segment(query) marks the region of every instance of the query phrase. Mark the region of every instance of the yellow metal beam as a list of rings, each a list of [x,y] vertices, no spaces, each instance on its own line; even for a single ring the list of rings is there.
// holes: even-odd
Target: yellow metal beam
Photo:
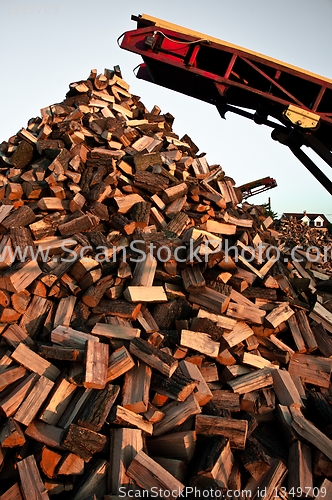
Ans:
[[[327,78],[308,71],[262,54],[230,43],[208,35],[188,29],[184,27],[170,23],[166,21],[150,16],[146,14],[142,14],[140,17],[145,20],[153,22],[155,26],[162,29],[166,29],[183,34],[197,38],[202,39],[234,49],[243,51],[251,55],[259,57],[271,62],[275,63],[288,69],[294,70],[301,73],[317,79],[321,80],[322,84],[327,83],[332,85],[332,80]]]

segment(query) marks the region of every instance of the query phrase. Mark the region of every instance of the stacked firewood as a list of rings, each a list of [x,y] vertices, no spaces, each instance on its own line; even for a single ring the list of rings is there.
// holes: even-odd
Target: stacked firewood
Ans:
[[[291,248],[298,247],[305,251],[311,247],[315,247],[319,251],[321,258],[328,254],[329,258],[324,260],[317,259],[315,263],[319,268],[318,271],[322,270],[330,275],[332,274],[331,258],[332,238],[326,229],[321,229],[309,226],[301,222],[294,219],[281,219],[279,229],[281,236],[280,240],[286,245]]]
[[[41,118],[30,119],[27,127],[1,145],[0,210],[0,335],[0,500],[61,498],[106,500],[150,494],[155,497],[212,497],[227,494],[227,498],[284,498],[288,495],[329,499],[332,493],[332,394],[330,380],[332,365],[332,314],[323,306],[316,282],[328,278],[304,252],[294,254],[263,209],[241,202],[241,195],[219,165],[210,166],[188,135],[180,138],[172,131],[173,117],[156,106],[149,112],[137,96],[131,94],[117,67],[100,75],[93,70],[87,80],[72,83],[64,102],[41,109]]]

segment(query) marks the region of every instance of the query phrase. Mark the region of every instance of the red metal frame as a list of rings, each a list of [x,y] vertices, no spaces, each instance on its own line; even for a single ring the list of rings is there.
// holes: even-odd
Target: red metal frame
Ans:
[[[254,120],[257,124],[264,124],[273,128],[272,138],[288,146],[293,153],[332,195],[332,182],[312,161],[300,148],[305,145],[313,149],[332,168],[332,82],[319,76],[253,52],[207,37],[207,39],[198,38],[198,34],[177,26],[163,22],[163,28],[147,17],[132,17],[137,23],[137,29],[125,33],[120,47],[143,56],[144,63],[139,66],[137,77],[210,103],[216,106],[221,116],[230,111]],[[290,105],[319,115],[318,127],[310,129],[302,128],[290,122],[284,114]],[[272,117],[280,122],[271,121],[267,118]]]
[[[229,104],[255,110],[265,108],[266,113],[285,123],[283,112],[292,104],[306,110],[314,112],[320,116],[321,125],[316,133],[317,137],[331,150],[332,146],[332,84],[319,77],[284,66],[264,57],[260,57],[249,52],[217,43],[201,41],[193,44],[195,37],[166,29],[159,30],[153,24],[125,33],[120,47],[141,55],[145,62],[140,67],[137,76],[163,86],[214,104],[225,101]],[[153,49],[145,44],[147,37],[155,37],[155,44]],[[192,43],[188,46],[185,42]],[[170,41],[167,37],[175,41]]]

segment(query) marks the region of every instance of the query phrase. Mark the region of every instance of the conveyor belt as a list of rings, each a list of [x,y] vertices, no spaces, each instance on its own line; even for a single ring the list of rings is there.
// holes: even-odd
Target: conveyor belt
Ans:
[[[145,15],[136,17],[131,18],[137,22],[137,29],[125,33],[120,47],[143,56],[144,63],[140,65],[137,77],[210,103],[216,106],[223,117],[228,110],[273,128],[272,137],[288,147],[332,195],[332,181],[318,169],[300,147],[304,145],[314,150],[332,168],[332,80],[221,40]]]

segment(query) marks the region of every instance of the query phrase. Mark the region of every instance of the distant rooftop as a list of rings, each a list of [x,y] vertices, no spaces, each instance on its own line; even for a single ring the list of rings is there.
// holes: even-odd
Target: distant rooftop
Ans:
[[[293,219],[298,220],[296,221],[301,221],[312,227],[323,228],[327,228],[329,223],[329,221],[324,214],[316,213],[308,213],[304,211],[300,213],[283,213],[282,218]]]

